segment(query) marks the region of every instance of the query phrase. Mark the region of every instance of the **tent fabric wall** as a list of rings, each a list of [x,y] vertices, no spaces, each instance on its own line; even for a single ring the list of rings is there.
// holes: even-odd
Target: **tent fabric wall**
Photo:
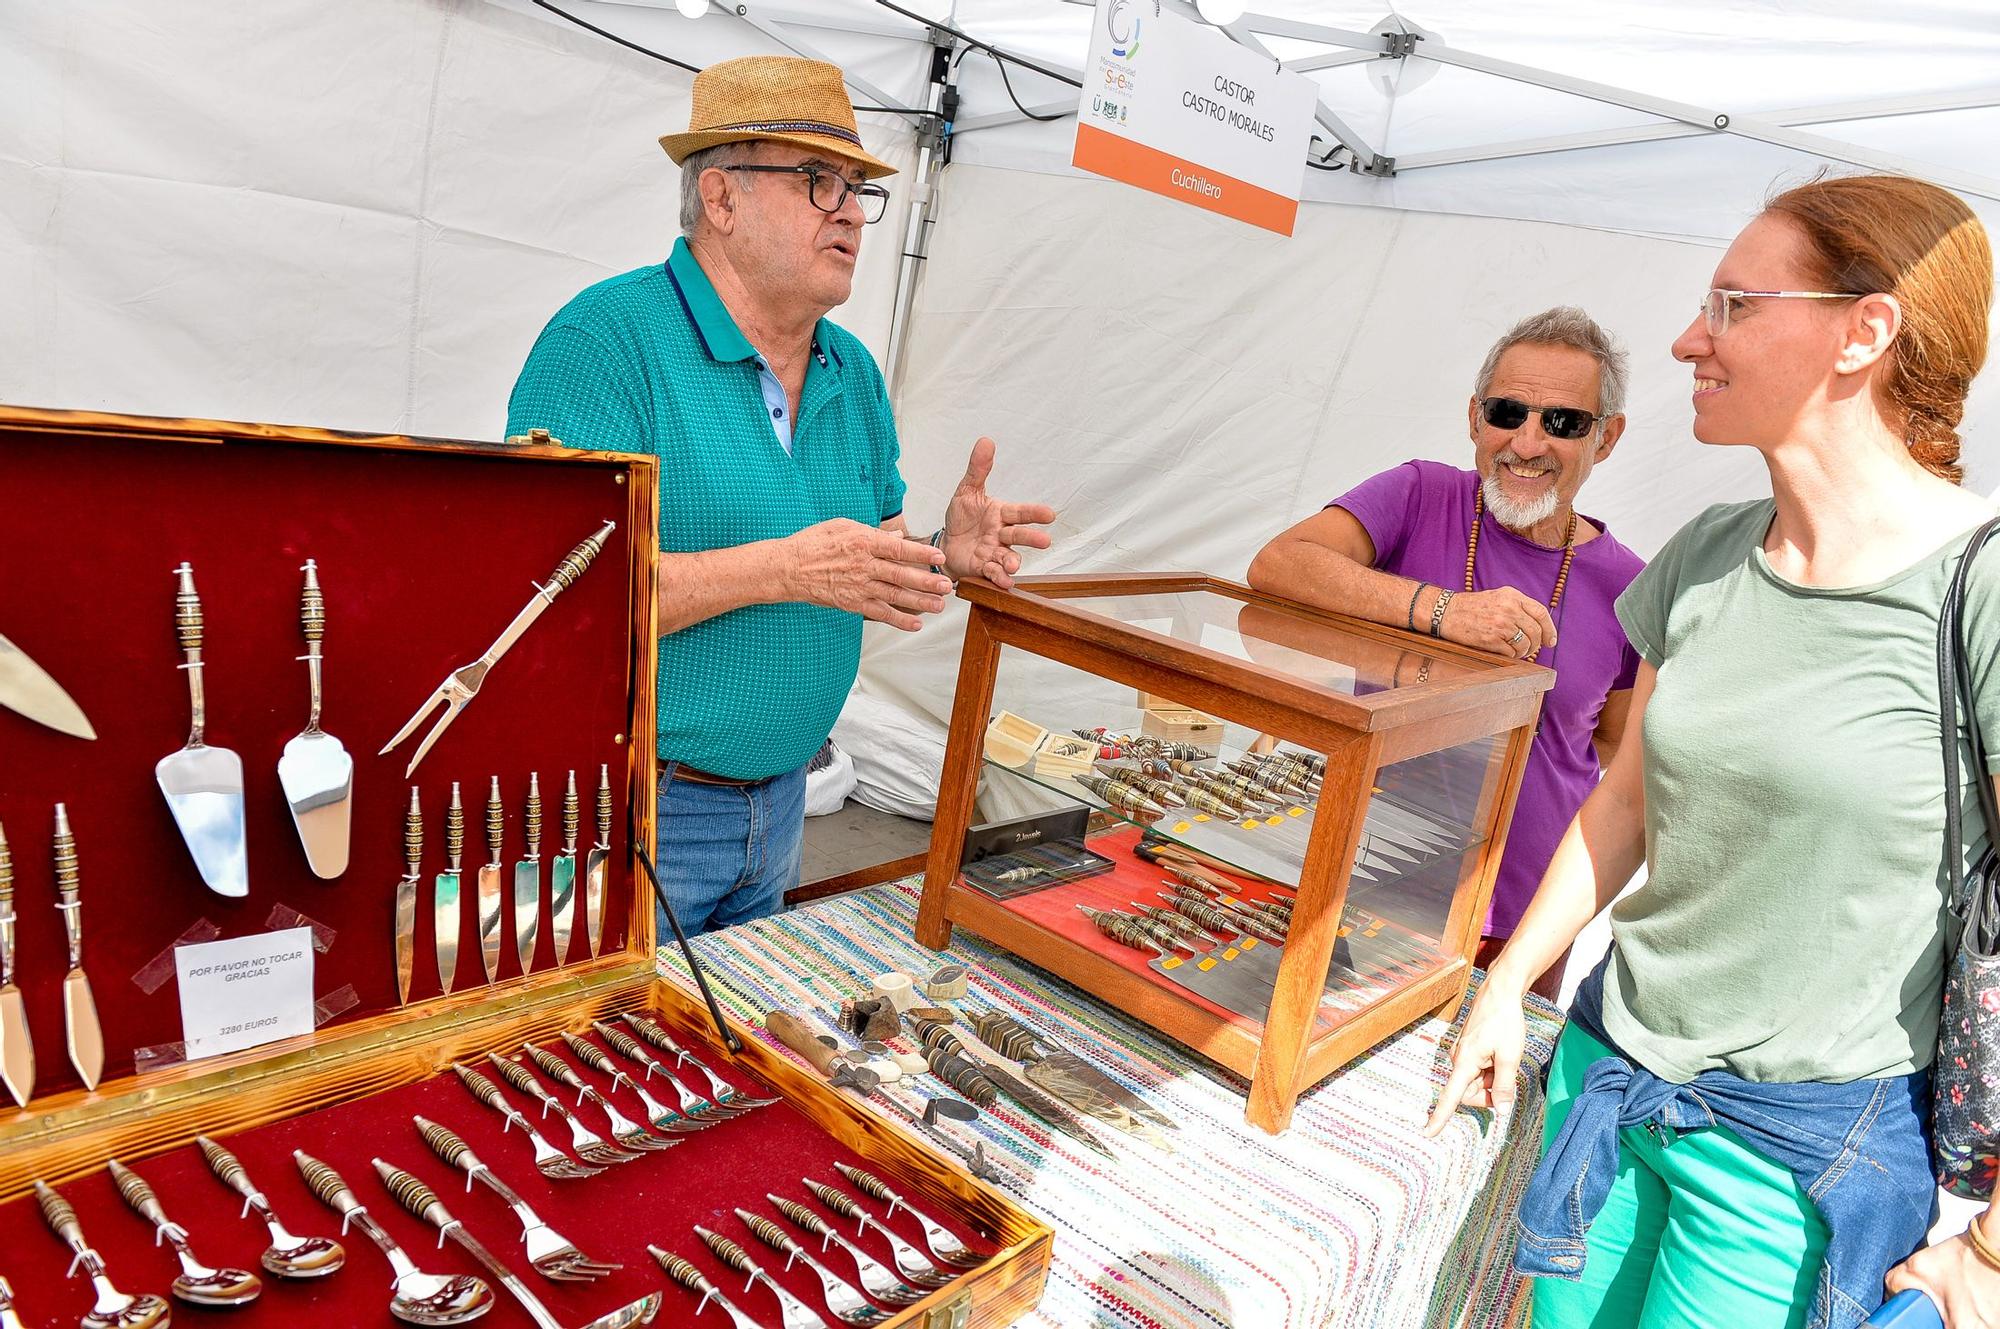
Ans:
[[[1414,456],[1470,465],[1466,410],[1475,371],[1493,340],[1519,317],[1556,304],[1582,305],[1627,345],[1632,366],[1626,437],[1589,480],[1579,505],[1645,556],[1707,504],[1769,493],[1762,464],[1750,449],[1705,447],[1691,437],[1690,372],[1667,352],[1708,285],[1720,248],[1564,226],[1320,204],[1305,206],[1290,240],[1109,182],[959,164],[952,166],[916,315],[899,406],[913,527],[935,524],[926,496],[948,494],[972,438],[989,433],[1000,446],[993,492],[1048,501],[1060,511],[1053,550],[1028,558],[1029,573],[1195,568],[1239,578],[1262,542],[1372,473]],[[957,610],[913,635],[870,627],[863,676],[868,689],[931,717],[947,717],[956,672]],[[1991,417],[2000,402],[2000,375],[1987,373],[1967,413],[1971,483],[1988,490],[2000,481]]]
[[[686,124],[691,77],[570,27],[483,0],[289,0],[150,3],[145,0],[78,0],[73,4],[0,6],[0,296],[0,400],[32,405],[230,418],[483,438],[499,436],[511,383],[535,335],[562,302],[591,282],[663,258],[677,233],[677,172],[655,139]],[[876,346],[886,342],[895,281],[895,241],[881,230],[840,319]],[[899,166],[915,156],[903,121],[875,115],[862,128],[871,149]],[[716,27],[717,55],[777,49],[750,30]]]

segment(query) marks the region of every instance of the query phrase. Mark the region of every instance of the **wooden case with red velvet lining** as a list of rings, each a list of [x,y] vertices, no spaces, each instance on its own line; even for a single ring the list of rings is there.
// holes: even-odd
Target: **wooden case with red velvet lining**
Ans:
[[[91,1296],[35,1209],[31,1180],[58,1185],[125,1290],[164,1292],[175,1268],[102,1171],[115,1156],[145,1176],[208,1262],[254,1268],[268,1238],[203,1166],[191,1140],[206,1133],[235,1151],[293,1230],[332,1232],[339,1224],[306,1190],[288,1155],[298,1147],[327,1161],[424,1266],[471,1274],[477,1267],[398,1208],[367,1165],[374,1154],[417,1174],[493,1250],[525,1272],[511,1218],[485,1190],[472,1194],[419,1141],[412,1114],[444,1123],[588,1255],[626,1266],[603,1284],[531,1282],[566,1323],[664,1288],[661,1324],[691,1323],[696,1303],[645,1256],[648,1241],[689,1258],[732,1295],[742,1283],[691,1235],[697,1222],[739,1239],[782,1284],[814,1303],[818,1284],[749,1237],[731,1208],[772,1216],[766,1191],[812,1204],[803,1176],[842,1186],[835,1159],[873,1171],[991,1258],[887,1323],[1007,1325],[1037,1302],[1047,1267],[1049,1230],[947,1159],[746,1035],[735,1058],[720,1047],[699,1004],[655,975],[652,897],[632,847],[653,842],[657,461],[640,456],[219,422],[0,407],[0,630],[63,685],[95,725],[94,743],[66,737],[0,707],[0,816],[13,858],[17,969],[37,1062],[36,1092],[26,1108],[0,1107],[0,1265],[28,1325],[75,1324]],[[551,1183],[530,1167],[529,1152],[445,1068],[623,1012],[648,1012],[734,1084],[784,1099],[597,1177]],[[543,886],[561,842],[563,780],[574,768],[583,802],[578,871],[592,840],[599,766],[608,764],[615,805],[601,954],[588,955],[580,913],[567,964],[557,964],[546,903],[526,973],[506,937],[497,982],[485,982],[472,906],[490,776],[502,780],[509,893],[531,771],[541,780]],[[301,922],[314,926],[320,1025],[310,1034],[228,1055],[175,1061],[181,1011],[170,951],[185,936],[242,937]],[[174,625],[175,567],[192,564],[205,618],[207,741],[243,757],[250,893],[232,900],[204,886],[155,782],[153,764],[188,741],[189,702]],[[310,872],[276,774],[280,752],[308,719],[299,569],[314,559],[326,602],[324,726],[354,758],[350,867],[333,881]],[[408,781],[402,775],[430,720],[387,756],[376,752],[451,671],[479,657],[571,549],[608,519],[618,524],[601,552],[502,658]],[[106,1073],[86,1091],[66,1055],[61,982],[68,963],[50,853],[53,805],[66,803],[80,858],[84,961],[105,1033]],[[277,1281],[233,1323],[388,1325],[387,1268],[357,1230],[347,1239],[349,1268],[319,1284]],[[465,805],[464,919],[454,991],[441,993],[429,913],[453,781]],[[419,786],[425,827],[411,1000],[399,1005],[391,931],[411,784]],[[636,1119],[639,1102],[587,1067],[580,1074]],[[529,1324],[503,1294],[483,1324]],[[889,1225],[921,1238],[900,1212]]]

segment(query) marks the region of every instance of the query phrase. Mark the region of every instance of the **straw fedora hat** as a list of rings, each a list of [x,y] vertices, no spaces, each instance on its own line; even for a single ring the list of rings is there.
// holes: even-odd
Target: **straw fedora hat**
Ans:
[[[677,165],[693,152],[727,143],[755,140],[772,140],[835,153],[860,163],[869,179],[896,173],[896,169],[864,150],[855,117],[840,68],[828,63],[790,56],[750,56],[717,63],[701,71],[694,79],[688,132],[661,136],[659,143]]]

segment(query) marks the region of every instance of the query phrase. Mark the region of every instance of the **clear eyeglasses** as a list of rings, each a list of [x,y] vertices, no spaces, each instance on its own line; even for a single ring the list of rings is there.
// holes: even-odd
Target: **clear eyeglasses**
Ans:
[[[1710,337],[1719,337],[1727,331],[1733,309],[1738,301],[1746,299],[1778,298],[1783,299],[1822,299],[1851,300],[1863,298],[1860,294],[1781,290],[1743,290],[1724,288],[1713,288],[1706,292],[1701,308]]]

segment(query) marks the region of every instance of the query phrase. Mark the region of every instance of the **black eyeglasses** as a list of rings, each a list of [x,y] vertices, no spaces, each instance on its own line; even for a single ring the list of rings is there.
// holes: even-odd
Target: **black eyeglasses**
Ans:
[[[880,221],[885,214],[890,195],[887,187],[872,183],[853,184],[832,170],[809,164],[790,165],[737,164],[725,166],[720,169],[739,172],[805,175],[809,181],[809,195],[814,207],[829,214],[837,213],[851,194],[858,200],[866,224]]]
[[[1543,431],[1551,437],[1568,440],[1585,437],[1601,419],[1597,414],[1577,408],[1561,406],[1537,407],[1508,397],[1490,397],[1479,400],[1482,416],[1486,423],[1496,428],[1509,430],[1518,428],[1525,423],[1530,413],[1539,414]]]

